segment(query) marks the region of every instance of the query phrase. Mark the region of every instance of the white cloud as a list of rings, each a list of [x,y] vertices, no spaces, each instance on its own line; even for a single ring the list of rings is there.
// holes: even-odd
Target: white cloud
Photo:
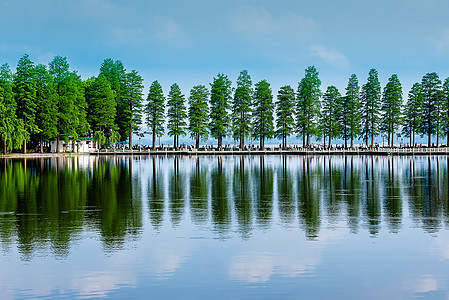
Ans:
[[[439,55],[449,52],[449,29],[445,29],[442,33],[438,38],[432,37],[431,36],[431,40],[435,48],[435,52]]]
[[[309,48],[311,55],[311,56],[321,58],[324,62],[335,65],[342,68],[346,68],[349,66],[349,62],[345,55],[334,48],[329,48],[322,46],[313,46]]]
[[[231,29],[252,38],[258,38],[267,36],[284,37],[289,37],[292,39],[308,37],[318,32],[318,26],[313,19],[307,18],[290,12],[285,14],[273,15],[264,7],[257,7],[247,6],[239,9],[232,14],[229,19]]]
[[[187,36],[180,25],[170,16],[161,16],[159,15],[155,17],[154,25],[155,23],[154,30],[154,37],[160,40],[170,40],[176,42],[183,42],[183,43],[187,42]]]

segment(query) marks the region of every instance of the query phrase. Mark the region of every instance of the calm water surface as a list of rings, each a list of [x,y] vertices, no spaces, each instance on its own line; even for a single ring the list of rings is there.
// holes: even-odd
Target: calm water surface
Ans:
[[[53,298],[230,299],[407,299],[413,298],[444,299],[449,298],[449,157],[304,157],[300,156],[190,157],[91,157],[0,160],[0,291],[2,299]]]

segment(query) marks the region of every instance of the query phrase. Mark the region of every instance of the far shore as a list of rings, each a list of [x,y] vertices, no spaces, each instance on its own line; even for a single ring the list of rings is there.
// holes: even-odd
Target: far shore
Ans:
[[[188,150],[144,150],[124,151],[120,150],[116,151],[105,151],[85,153],[30,153],[24,154],[22,153],[0,154],[0,158],[41,158],[56,157],[93,156],[121,156],[125,155],[144,156],[158,156],[173,155],[188,156],[241,155],[324,155],[369,155],[373,156],[406,155],[449,155],[449,148],[445,147],[443,148],[382,148],[371,150],[343,149],[323,150],[305,150],[299,149],[282,150],[278,149],[254,150],[194,150],[196,149]]]

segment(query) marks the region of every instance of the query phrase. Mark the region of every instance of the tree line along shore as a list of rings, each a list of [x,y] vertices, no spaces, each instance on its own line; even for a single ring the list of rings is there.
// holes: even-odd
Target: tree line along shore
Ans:
[[[223,138],[228,136],[238,140],[241,149],[245,148],[245,139],[258,140],[260,149],[265,149],[264,140],[274,137],[282,140],[282,148],[287,148],[287,137],[294,135],[302,137],[303,148],[309,146],[312,136],[322,141],[330,147],[333,139],[343,139],[345,148],[354,148],[354,139],[360,138],[369,146],[374,147],[374,137],[381,135],[386,138],[391,148],[394,144],[394,135],[401,134],[410,139],[410,146],[415,146],[415,135],[427,136],[429,147],[432,137],[436,137],[436,146],[440,146],[440,138],[446,137],[449,146],[449,77],[442,81],[436,72],[425,74],[420,82],[413,84],[404,102],[402,86],[397,74],[393,74],[382,90],[376,69],[371,69],[365,84],[360,84],[356,75],[352,73],[343,94],[333,84],[322,91],[318,72],[314,66],[308,67],[296,90],[289,85],[281,86],[275,98],[270,85],[265,79],[254,84],[247,70],[241,71],[234,88],[229,77],[222,73],[214,77],[209,87],[198,85],[191,88],[188,97],[183,93],[177,83],[172,84],[166,96],[159,81],[152,82],[144,100],[143,79],[136,70],[127,71],[120,60],[104,59],[97,76],[84,80],[74,71],[70,69],[67,57],[56,56],[48,65],[34,64],[26,53],[19,60],[14,74],[7,63],[0,66],[0,138],[4,153],[15,151],[47,152],[51,141],[56,141],[58,151],[61,140],[74,142],[81,137],[91,137],[97,144],[106,145],[126,141],[132,146],[132,134],[142,135],[141,126],[146,125],[152,137],[152,148],[155,148],[156,138],[166,133],[173,138],[174,149],[179,148],[179,137],[189,134],[198,149],[201,141],[211,136],[217,140],[219,150],[223,145]]]

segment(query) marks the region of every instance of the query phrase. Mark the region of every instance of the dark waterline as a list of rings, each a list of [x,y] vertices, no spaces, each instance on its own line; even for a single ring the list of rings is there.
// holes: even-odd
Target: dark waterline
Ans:
[[[98,157],[80,156],[76,157],[25,159],[0,159],[0,290],[5,291],[6,298],[69,297],[147,298],[150,294],[159,299],[307,298],[338,299],[382,298],[403,299],[414,297],[447,298],[449,282],[449,191],[448,156],[411,157],[355,156],[252,156],[152,157],[136,156]]]

